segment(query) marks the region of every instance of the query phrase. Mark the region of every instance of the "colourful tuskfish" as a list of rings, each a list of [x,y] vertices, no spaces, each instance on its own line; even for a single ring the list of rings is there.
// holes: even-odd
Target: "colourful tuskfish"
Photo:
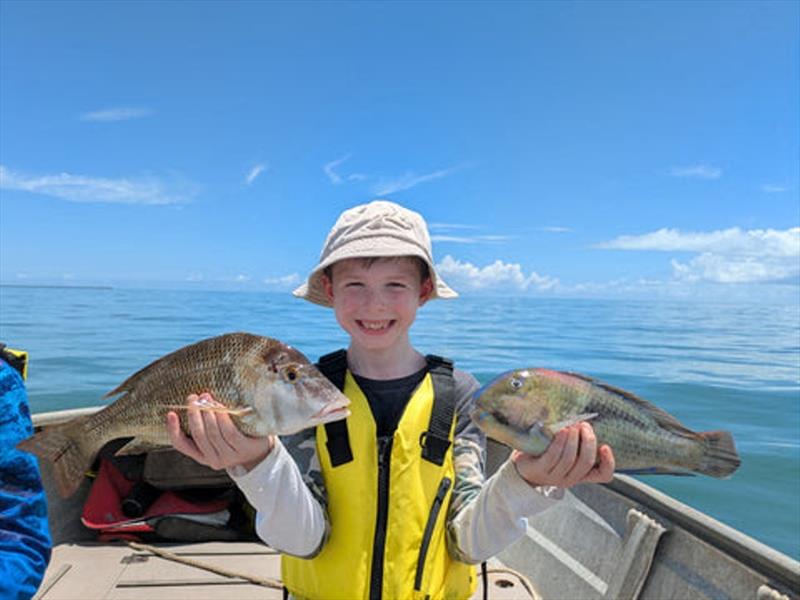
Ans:
[[[583,421],[591,422],[600,444],[608,444],[614,452],[617,471],[634,473],[677,474],[700,473],[719,478],[729,477],[741,465],[731,434],[725,431],[694,432],[685,427],[672,416],[654,405],[630,393],[579,374],[535,368],[510,371],[499,376],[476,393],[476,407],[471,416],[488,436],[512,447],[537,456],[545,452],[555,434],[564,427]]]

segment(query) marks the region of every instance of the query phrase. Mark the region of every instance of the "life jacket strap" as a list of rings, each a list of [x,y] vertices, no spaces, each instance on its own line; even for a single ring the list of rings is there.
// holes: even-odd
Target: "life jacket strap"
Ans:
[[[352,461],[353,457],[347,426],[347,420],[343,419],[325,424],[327,439],[326,445],[330,458],[332,466],[336,467]],[[347,368],[347,359],[346,350],[341,349],[321,357],[316,365],[319,369],[339,390],[343,392]]]
[[[427,431],[420,436],[420,444],[422,448],[422,458],[439,466],[443,464],[445,456],[451,444],[450,434],[455,408],[455,386],[453,374],[453,361],[436,355],[427,355],[426,359],[434,390],[434,401]]]
[[[455,385],[453,375],[453,361],[436,355],[427,355],[426,359],[434,390],[434,401],[428,428],[420,437],[423,458],[439,466],[443,464],[445,456],[451,445],[450,434],[455,408]],[[325,424],[327,439],[326,445],[333,468],[353,461],[346,419]],[[347,359],[346,350],[342,349],[323,356],[318,360],[317,367],[338,389],[343,390],[347,368]]]

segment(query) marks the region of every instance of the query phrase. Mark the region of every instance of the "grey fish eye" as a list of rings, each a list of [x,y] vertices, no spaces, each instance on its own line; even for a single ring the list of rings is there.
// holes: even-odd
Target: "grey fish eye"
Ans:
[[[288,366],[282,370],[282,374],[285,380],[289,382],[295,382],[299,377],[299,373],[297,369],[293,366]]]
[[[523,384],[521,380],[517,378],[513,378],[511,379],[510,380],[510,384],[513,389],[517,389],[521,388]]]

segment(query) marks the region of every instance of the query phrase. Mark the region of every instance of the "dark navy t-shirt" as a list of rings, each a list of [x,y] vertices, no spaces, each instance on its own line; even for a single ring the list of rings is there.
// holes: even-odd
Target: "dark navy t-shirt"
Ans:
[[[368,400],[376,425],[378,437],[392,436],[395,431],[407,403],[429,370],[425,367],[416,373],[399,379],[383,380],[376,380],[354,375],[354,379]]]
[[[353,374],[354,379],[366,396],[376,424],[378,438],[393,435],[409,400],[428,372],[427,366],[413,374],[399,379],[383,380],[370,379]],[[458,416],[456,435],[464,433],[470,423],[469,414],[473,394],[479,386],[474,377],[468,373],[454,368],[456,412]],[[483,444],[482,433],[475,428],[476,442]]]

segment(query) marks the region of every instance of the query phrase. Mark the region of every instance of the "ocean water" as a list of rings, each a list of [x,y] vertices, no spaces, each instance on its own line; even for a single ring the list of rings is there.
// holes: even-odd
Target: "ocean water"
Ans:
[[[641,480],[795,558],[800,560],[800,308],[793,306],[553,299],[464,297],[458,300],[433,302],[420,309],[411,340],[422,351],[453,357],[461,368],[471,371],[482,383],[510,368],[540,366],[584,373],[635,393],[667,410],[694,430],[727,429],[733,432],[743,465],[732,478],[648,476]],[[246,331],[276,337],[297,347],[313,359],[348,342],[329,310],[300,301],[286,294],[110,289],[0,287],[0,341],[31,352],[28,387],[33,412],[103,404],[102,396],[130,374],[161,355],[203,338],[231,331]]]

